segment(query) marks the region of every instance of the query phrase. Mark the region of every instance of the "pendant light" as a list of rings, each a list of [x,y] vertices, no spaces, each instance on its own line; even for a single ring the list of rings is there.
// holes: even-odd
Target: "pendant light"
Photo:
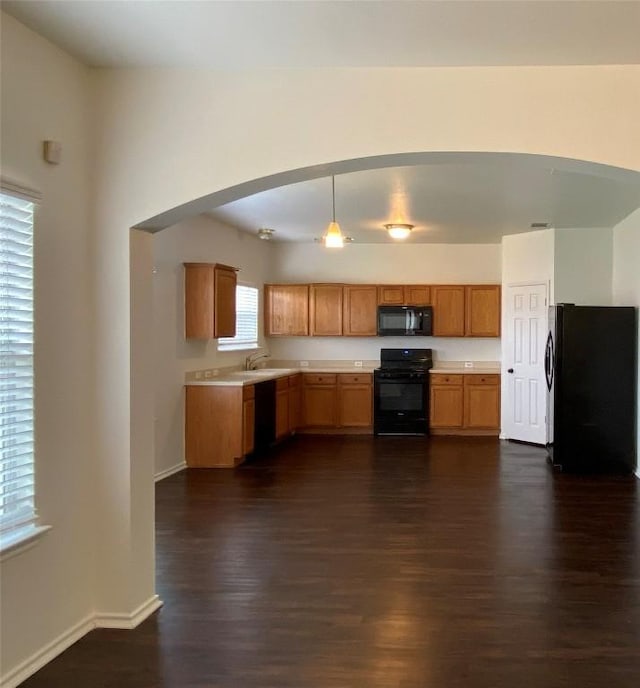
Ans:
[[[344,245],[344,239],[340,227],[335,218],[335,178],[332,174],[332,219],[323,238],[324,245],[328,248],[342,248]]]
[[[403,240],[407,238],[410,234],[415,225],[400,223],[391,223],[389,224],[385,224],[384,226],[388,233],[391,238],[397,240]]]

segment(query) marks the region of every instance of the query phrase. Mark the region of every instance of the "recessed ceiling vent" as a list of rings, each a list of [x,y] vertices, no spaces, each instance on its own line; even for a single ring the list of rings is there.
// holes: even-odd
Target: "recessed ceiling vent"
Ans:
[[[529,226],[534,229],[545,229],[550,227],[552,223],[548,222],[534,222]]]

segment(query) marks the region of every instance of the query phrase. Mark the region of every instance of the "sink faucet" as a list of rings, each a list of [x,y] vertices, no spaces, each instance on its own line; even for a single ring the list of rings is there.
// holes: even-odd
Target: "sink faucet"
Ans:
[[[245,371],[255,370],[257,361],[261,359],[270,357],[270,354],[266,353],[262,354],[257,354],[253,354],[248,356],[245,360]]]

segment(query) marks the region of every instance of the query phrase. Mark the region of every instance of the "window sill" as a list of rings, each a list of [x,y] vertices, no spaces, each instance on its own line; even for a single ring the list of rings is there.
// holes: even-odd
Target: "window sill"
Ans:
[[[47,525],[39,526],[35,525],[31,525],[18,530],[9,536],[3,538],[0,544],[0,563],[21,554],[35,546],[44,534],[51,530],[51,526]]]
[[[235,345],[231,344],[232,345],[219,345],[217,350],[220,352],[235,351],[254,351],[262,348],[256,344],[239,344]]]

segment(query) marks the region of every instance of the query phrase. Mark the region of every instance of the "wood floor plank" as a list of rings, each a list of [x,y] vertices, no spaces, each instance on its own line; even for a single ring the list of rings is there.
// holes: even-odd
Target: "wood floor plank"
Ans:
[[[95,630],[23,684],[27,688],[60,687],[121,688],[321,688],[527,687],[636,688],[640,675],[640,515],[637,479],[618,477],[581,477],[551,473],[541,449],[484,438],[328,436],[301,436],[270,454],[235,470],[189,470],[157,484],[157,581],[164,607],[134,631]]]

